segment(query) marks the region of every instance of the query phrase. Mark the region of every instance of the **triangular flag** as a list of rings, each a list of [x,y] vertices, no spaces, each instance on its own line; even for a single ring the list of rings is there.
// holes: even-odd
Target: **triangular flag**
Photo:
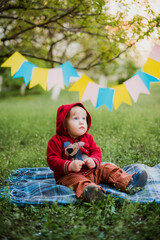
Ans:
[[[149,94],[150,94],[150,93],[145,85],[141,79],[138,75],[136,75],[134,76],[128,80],[124,82],[125,87],[126,86],[129,93],[134,101],[137,102],[138,98],[140,93]]]
[[[8,58],[1,66],[2,67],[11,67],[11,75],[13,76],[18,70],[24,61],[29,61],[18,52],[16,52]]]
[[[93,82],[91,79],[84,74],[83,74],[81,78],[75,83],[73,84],[71,88],[69,88],[69,91],[78,91],[79,93],[80,101],[86,88],[89,82]]]
[[[58,67],[58,68],[62,68],[63,74],[64,84],[68,87],[69,85],[70,77],[79,77],[79,76],[76,70],[73,66],[68,60],[67,62],[66,62]]]
[[[154,77],[160,79],[160,62],[158,62],[150,58],[149,57],[143,67],[142,71],[148,74],[153,76]]]
[[[115,110],[119,107],[121,103],[125,103],[129,105],[133,105],[132,104],[129,94],[125,85],[123,84],[121,84],[112,88],[115,89],[114,99],[113,102]]]
[[[31,88],[37,85],[38,84],[40,84],[43,89],[46,90],[47,88],[47,83],[48,73],[49,69],[43,68],[33,68],[32,78],[31,79],[30,83],[29,88]]]
[[[114,89],[106,88],[105,88],[99,88],[99,91],[97,101],[96,108],[101,107],[99,106],[105,105],[111,112],[112,110],[113,105]]]
[[[155,82],[155,83],[158,82],[160,83],[160,81],[156,78],[150,75],[143,72],[142,73],[142,69],[140,69],[134,76],[138,75],[141,79],[149,91],[150,91],[150,83]]]
[[[150,55],[149,53],[149,58],[150,58],[158,62],[160,62],[160,45],[156,44],[155,44],[151,51]]]
[[[54,68],[50,69],[49,68],[48,74],[47,85],[47,89],[48,91],[53,88],[53,87],[57,85],[58,86],[63,89],[64,89],[64,85],[63,76],[62,69]]]
[[[19,78],[23,77],[24,79],[25,84],[26,86],[28,85],[30,81],[32,76],[32,72],[33,68],[37,68],[37,66],[29,62],[25,62],[27,61],[23,62],[18,71],[13,75],[13,79],[18,78]]]
[[[81,99],[81,102],[88,101],[86,100],[91,100],[91,101],[93,105],[94,106],[96,107],[97,100],[99,89],[101,86],[97,84],[92,82],[88,82],[87,86],[85,90]]]

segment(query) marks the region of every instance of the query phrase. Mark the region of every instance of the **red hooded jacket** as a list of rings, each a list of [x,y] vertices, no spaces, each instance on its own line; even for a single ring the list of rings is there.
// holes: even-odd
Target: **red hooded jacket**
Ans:
[[[67,145],[72,146],[78,146],[80,151],[78,151],[78,153],[82,153],[93,159],[96,164],[96,167],[99,167],[101,163],[102,157],[101,151],[99,147],[98,147],[93,139],[92,135],[87,133],[91,125],[91,117],[90,115],[83,105],[84,104],[78,103],[74,103],[67,105],[63,105],[59,107],[57,112],[56,131],[56,135],[55,135],[49,140],[47,150],[47,161],[49,166],[54,172],[54,174],[56,182],[62,177],[67,174],[69,174],[74,173],[69,171],[69,167],[70,163],[74,160],[65,150],[67,146]],[[83,135],[79,137],[75,138],[70,137],[68,133],[65,128],[64,122],[67,115],[71,108],[76,105],[78,105],[85,109],[87,113],[87,119],[88,127],[87,132]],[[92,169],[90,169],[85,165],[84,164],[80,172],[86,176],[95,171],[96,168]]]

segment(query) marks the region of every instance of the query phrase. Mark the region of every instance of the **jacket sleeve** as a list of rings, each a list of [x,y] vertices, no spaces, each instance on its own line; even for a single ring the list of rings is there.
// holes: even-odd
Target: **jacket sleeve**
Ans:
[[[50,168],[54,171],[55,177],[57,179],[69,173],[69,166],[71,162],[71,161],[63,159],[62,158],[62,143],[60,139],[55,135],[49,140],[47,150],[47,161]]]
[[[101,149],[98,147],[91,134],[88,134],[89,140],[88,138],[89,143],[90,147],[89,145],[90,156],[94,161],[96,163],[96,167],[99,167],[101,164],[102,158]]]

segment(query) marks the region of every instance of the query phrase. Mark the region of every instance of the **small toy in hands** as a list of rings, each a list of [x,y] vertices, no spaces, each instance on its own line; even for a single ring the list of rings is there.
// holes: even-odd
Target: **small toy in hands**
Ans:
[[[69,142],[65,142],[64,144],[65,150],[65,154],[68,156],[72,157],[73,160],[77,159],[83,161],[86,157],[87,159],[87,155],[83,153],[82,154],[81,148],[86,144],[83,142],[77,142],[72,144]]]

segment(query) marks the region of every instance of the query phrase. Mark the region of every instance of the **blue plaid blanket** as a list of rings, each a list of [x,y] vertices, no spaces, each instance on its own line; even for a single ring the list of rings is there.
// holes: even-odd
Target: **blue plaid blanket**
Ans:
[[[76,195],[74,191],[67,187],[61,185],[57,185],[54,178],[54,173],[47,167],[45,168],[21,168],[16,170],[11,173],[9,177],[5,182],[5,186],[0,188],[0,198],[6,198],[10,202],[17,205],[22,206],[26,204],[30,204],[34,205],[39,204],[51,204],[55,202],[61,204],[76,203],[77,201]],[[112,194],[115,198],[126,199],[132,202],[141,202],[146,203],[155,201],[156,203],[160,203],[160,164],[153,167],[148,166],[143,164],[133,164],[127,166],[122,169],[129,174],[135,173],[140,170],[146,170],[148,175],[148,179],[147,183],[143,189],[139,192],[133,195],[129,195],[123,192],[121,192],[111,187],[106,184],[99,184],[103,187],[107,194]]]

